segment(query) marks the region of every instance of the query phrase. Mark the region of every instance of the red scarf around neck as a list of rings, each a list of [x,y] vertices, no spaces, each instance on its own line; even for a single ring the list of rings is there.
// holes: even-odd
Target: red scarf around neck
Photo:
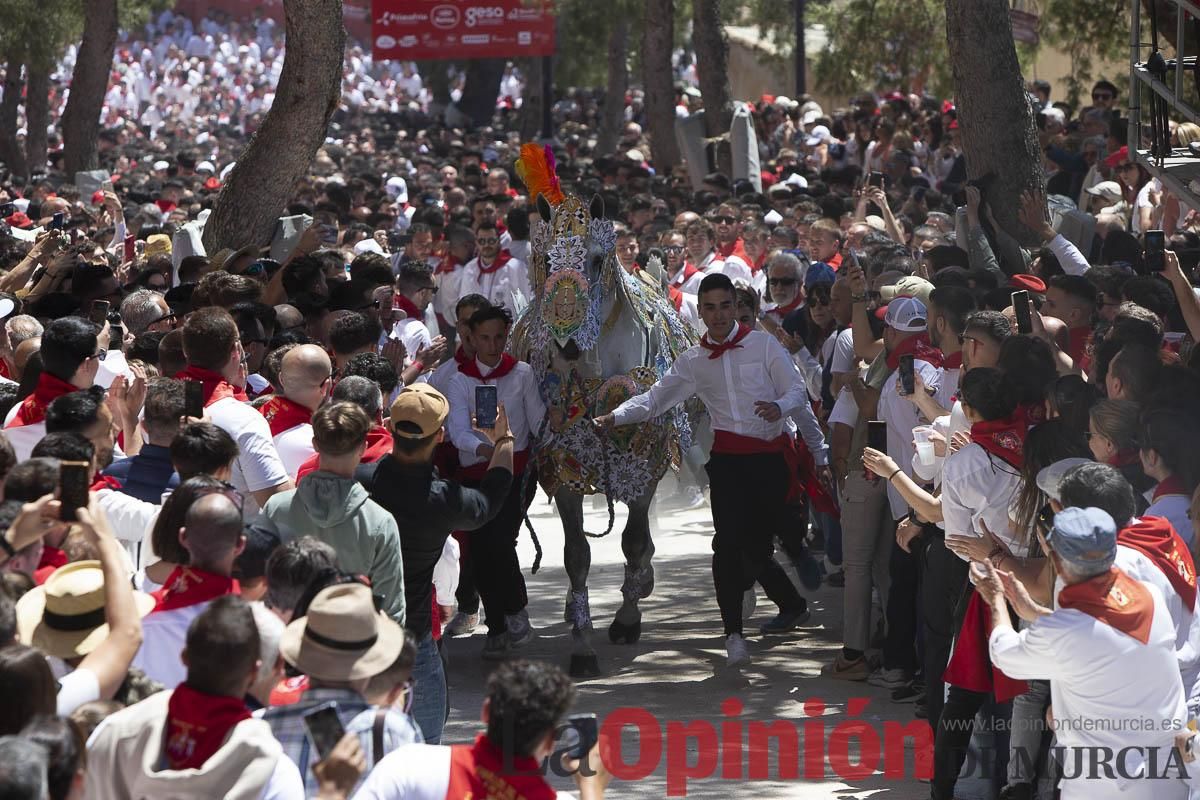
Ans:
[[[886,363],[890,370],[898,369],[901,355],[913,355],[916,360],[924,361],[937,368],[943,367],[943,357],[941,351],[931,345],[926,333],[922,332],[913,335],[903,340],[887,354]]]
[[[394,296],[394,301],[393,308],[397,308],[403,311],[408,319],[414,319],[418,321],[423,321],[424,317],[423,312],[418,309],[413,301],[402,294],[396,293]]]
[[[1117,532],[1117,543],[1136,550],[1151,560],[1164,574],[1183,601],[1186,609],[1193,610],[1195,606],[1197,591],[1195,566],[1189,549],[1167,519],[1155,516],[1144,516]]]
[[[486,376],[481,373],[478,358],[473,358],[459,364],[459,370],[462,374],[480,381],[493,381],[503,377],[510,373],[520,362],[508,353],[502,353],[498,364],[487,372]]]
[[[207,602],[227,594],[240,594],[240,585],[236,579],[200,570],[187,566],[178,566],[170,575],[162,588],[152,594],[157,603],[151,613],[183,608]]]
[[[203,386],[204,405],[206,408],[212,404],[228,397],[232,397],[244,403],[247,399],[244,390],[232,385],[219,373],[190,364],[187,368],[177,374],[176,378],[201,382]]]
[[[8,427],[19,427],[44,422],[47,407],[51,402],[59,397],[79,390],[79,388],[68,382],[62,380],[43,370],[39,377],[34,392],[23,400],[16,414]]]
[[[685,261],[683,266],[670,281],[671,285],[676,286],[682,286],[695,275],[701,271],[693,265]]]
[[[669,299],[677,313],[681,313],[683,302],[683,292],[681,291],[673,285],[668,285],[668,293]]]
[[[43,548],[42,556],[38,566],[35,570],[33,576],[36,585],[42,585],[55,570],[68,563],[68,557],[62,549],[45,544]]]
[[[531,757],[506,756],[485,734],[480,734],[473,745],[455,745],[451,747],[450,773],[446,798],[490,798],[511,797],[523,800],[554,800],[558,793],[542,777],[539,761]]]
[[[312,410],[282,396],[275,396],[263,405],[259,409],[269,425],[272,437],[278,436],[282,432],[303,424],[310,423],[312,418]]]
[[[1187,491],[1181,479],[1175,475],[1171,475],[1158,483],[1153,491],[1152,498],[1152,502],[1156,502],[1161,497],[1175,495],[1182,495],[1190,498],[1191,493]]]
[[[461,266],[452,255],[447,254],[438,264],[435,270],[435,274],[445,274],[453,272],[458,266]]]
[[[952,369],[961,369],[963,357],[962,350],[945,355],[943,359],[942,367],[947,370]]]
[[[507,249],[503,249],[499,253],[493,263],[489,266],[484,266],[481,257],[477,260],[480,274],[491,274],[496,272],[507,264],[512,258],[511,254]]]
[[[1068,329],[1068,353],[1072,359],[1074,365],[1082,369],[1086,368],[1088,346],[1092,335],[1092,326],[1082,326]]]
[[[996,420],[975,422],[970,429],[970,439],[992,455],[996,456],[1015,469],[1020,470],[1023,462],[1023,444],[1028,428],[1024,417],[1018,411],[1008,417]]]
[[[1139,451],[1134,447],[1129,449],[1119,450],[1107,460],[1107,464],[1118,468],[1135,464],[1140,463],[1140,458]]]
[[[165,752],[169,768],[173,770],[200,769],[221,747],[230,731],[239,723],[252,718],[242,698],[206,694],[190,688],[185,682],[176,687],[168,702]]]
[[[717,250],[721,257],[726,260],[732,256],[736,256],[742,260],[753,269],[750,258],[746,252],[744,246],[744,239],[739,237],[726,245],[718,245]]]
[[[466,354],[462,346],[460,344],[456,349],[454,355],[454,359],[460,367],[465,363],[474,361],[473,357]]]
[[[768,313],[778,316],[781,320],[789,315],[789,314],[802,306],[805,298],[803,292],[798,291],[795,298],[786,306],[777,306],[769,311]]]
[[[1118,568],[1114,566],[1105,573],[1066,587],[1059,592],[1058,603],[1061,608],[1076,609],[1134,638],[1143,644],[1148,642],[1152,625],[1154,609],[1153,598],[1145,587]]]
[[[750,334],[752,329],[739,322],[737,326],[736,333],[731,340],[719,343],[713,343],[706,332],[700,339],[699,345],[710,352],[709,360],[717,359],[722,356],[725,352],[736,349],[742,349],[740,342]]]
[[[367,446],[360,461],[363,464],[373,463],[391,452],[393,448],[393,438],[391,434],[384,426],[376,424],[368,431],[366,439]],[[296,479],[297,483],[306,475],[317,470],[319,465],[319,455],[315,453],[301,464],[297,471]]]

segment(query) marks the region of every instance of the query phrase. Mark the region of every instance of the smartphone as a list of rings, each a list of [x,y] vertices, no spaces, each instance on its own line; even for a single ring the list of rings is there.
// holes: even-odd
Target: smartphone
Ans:
[[[73,522],[78,520],[77,512],[78,508],[86,508],[88,504],[89,481],[91,465],[87,462],[79,461],[62,461],[60,466],[59,485],[59,499],[61,504],[60,519],[65,522]]]
[[[1154,272],[1163,272],[1165,265],[1163,253],[1165,249],[1165,234],[1163,230],[1149,230],[1144,233],[1144,261],[1147,271]]]
[[[596,715],[592,713],[574,714],[567,717],[567,725],[578,733],[578,742],[567,754],[568,758],[581,759],[596,745],[598,737],[598,728]]]
[[[135,248],[136,237],[132,234],[128,234],[124,237],[123,244],[123,262],[130,262],[134,261],[136,257],[136,246]]]
[[[482,429],[493,428],[496,423],[498,412],[498,402],[497,387],[493,385],[480,385],[475,388],[475,406],[476,426]]]
[[[868,437],[867,446],[878,451],[885,453],[887,452],[887,425],[885,421],[873,420],[868,421]]]
[[[103,326],[107,320],[108,315],[110,308],[110,302],[105,300],[93,300],[90,313],[90,320],[98,326]]]
[[[1032,333],[1031,309],[1028,291],[1024,290],[1011,293],[1011,298],[1019,334],[1028,334]]]
[[[120,322],[110,322],[110,335],[108,349],[110,351],[119,351],[123,350],[124,329]]]
[[[14,203],[9,202],[2,205],[0,205],[0,217],[6,218],[15,213],[16,207]]]
[[[912,395],[915,390],[914,359],[914,355],[908,354],[900,357],[898,370],[901,383],[901,388],[904,395]]]
[[[883,188],[884,187],[885,177],[882,172],[873,172],[870,173],[868,180],[868,186]]]
[[[204,414],[203,385],[201,382],[193,380],[184,380],[185,394],[185,415],[197,419],[202,418]]]
[[[65,225],[65,216],[64,212],[56,212],[53,217],[48,229],[55,230],[62,230]]]
[[[326,759],[345,734],[345,730],[337,713],[337,703],[332,701],[318,706],[303,715],[303,722],[312,744],[322,760]]]
[[[320,231],[319,235],[322,242],[326,244],[337,244],[338,230],[336,225],[330,225],[326,224],[320,226]]]

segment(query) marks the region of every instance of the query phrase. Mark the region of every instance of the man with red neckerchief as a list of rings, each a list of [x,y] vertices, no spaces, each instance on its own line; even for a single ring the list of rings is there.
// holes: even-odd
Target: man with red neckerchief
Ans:
[[[563,800],[572,796],[555,790],[545,780],[541,766],[545,759],[563,756],[554,743],[561,720],[570,707],[576,690],[559,668],[540,662],[517,660],[502,664],[489,676],[481,717],[487,728],[471,745],[444,746],[417,744],[398,749],[376,764],[355,795],[356,800],[460,800],[464,798],[522,798],[526,800]],[[611,777],[599,755],[607,749],[607,742],[600,741],[588,753],[588,770],[566,763],[578,787],[580,800],[601,800]]]
[[[332,363],[324,348],[317,345],[305,344],[294,347],[285,354],[280,365],[279,382],[283,392],[274,396],[259,409],[269,426],[276,449],[288,475],[294,478],[302,464],[315,453],[312,441],[311,416],[327,397],[332,375]]]
[[[242,517],[238,503],[225,493],[213,493],[198,498],[186,512],[184,527],[178,532],[180,543],[190,556],[188,564],[175,569],[160,590],[154,593],[155,607],[143,621],[144,643],[133,664],[169,689],[186,680],[186,667],[180,659],[189,625],[207,608],[213,599],[228,594],[240,594],[239,583],[232,575],[235,560],[245,546]]]
[[[602,427],[648,422],[697,394],[707,409],[715,432],[715,442],[706,469],[709,473],[714,529],[713,579],[724,628],[729,667],[749,662],[743,631],[742,606],[744,592],[758,582],[780,609],[779,615],[761,627],[764,634],[790,631],[809,617],[807,605],[773,557],[773,536],[791,523],[787,504],[802,496],[797,452],[784,420],[791,415],[827,483],[828,477],[823,433],[809,403],[805,381],[786,351],[774,337],[736,322],[736,302],[733,282],[725,275],[711,274],[703,280],[699,297],[700,313],[708,331],[698,345],[679,355],[669,371],[646,392],[630,399],[595,422]]]
[[[357,375],[343,377],[336,385],[330,397],[331,402],[344,401],[354,403],[364,410],[374,423],[367,434],[367,446],[360,460],[361,464],[373,463],[392,451],[393,445],[392,435],[382,423],[382,398],[380,386],[371,379]],[[306,475],[318,469],[319,455],[315,453],[297,469],[296,479],[297,483]]]
[[[662,248],[666,257],[665,269],[669,287],[694,297],[704,276],[702,272],[689,262],[685,244],[686,240],[684,234],[678,231],[670,231],[664,234],[662,241]]]
[[[515,299],[518,293],[528,300],[532,298],[526,263],[512,257],[507,250],[501,250],[500,233],[496,223],[485,220],[477,225],[475,231],[475,241],[478,248],[478,256],[465,265],[458,290],[460,296],[471,293],[481,294],[491,302],[513,310],[516,306]]]
[[[43,368],[33,393],[11,409],[5,421],[4,432],[12,445],[18,461],[29,459],[33,446],[45,436],[45,415],[47,407],[55,398],[94,385],[100,362],[106,352],[98,348],[97,329],[93,323],[79,317],[67,317],[51,321],[45,328],[40,349]]]
[[[395,322],[389,338],[400,340],[411,360],[410,365],[419,365],[414,374],[419,375],[439,362],[445,350],[445,339],[440,336],[434,337],[424,323],[426,311],[439,291],[431,269],[426,263],[412,260],[401,263],[397,277],[393,308],[404,313],[404,318]]]
[[[540,431],[546,413],[532,368],[504,352],[512,317],[507,309],[494,305],[475,312],[468,323],[476,357],[461,362],[449,385],[450,414],[446,426],[450,441],[456,446],[461,466],[458,476],[466,486],[480,486],[495,446],[474,429],[476,387],[487,385],[496,387],[498,404],[505,408],[514,442],[514,479],[501,510],[494,518],[468,535],[473,582],[485,608],[488,637],[482,654],[486,658],[501,658],[513,648],[527,644],[533,637],[526,608],[528,600],[516,550],[516,541],[526,509],[532,501],[537,480],[524,477],[534,439]]]
[[[764,316],[778,326],[793,330],[804,327],[797,321],[803,313],[805,295],[803,289],[803,281],[809,265],[791,253],[778,253],[769,259],[767,266],[767,291],[773,305],[764,311]]]

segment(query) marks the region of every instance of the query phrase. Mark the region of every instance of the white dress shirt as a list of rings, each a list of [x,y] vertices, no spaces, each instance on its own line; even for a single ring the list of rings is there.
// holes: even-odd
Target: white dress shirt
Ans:
[[[694,273],[689,277],[685,277],[687,270],[681,267],[677,273],[669,281],[670,285],[678,289],[688,295],[695,297],[698,293],[700,284],[705,276],[704,271],[698,271]]]
[[[1148,516],[1157,516],[1167,519],[1183,541],[1192,549],[1194,533],[1192,522],[1189,515],[1190,497],[1180,494],[1166,494],[1153,501],[1153,489],[1147,493],[1147,499],[1152,501],[1143,515]]]
[[[879,418],[887,423],[888,454],[906,474],[912,476],[912,461],[915,451],[912,439],[912,428],[924,424],[916,405],[896,391],[897,376],[895,372],[884,381],[878,404]],[[914,358],[914,372],[919,373],[926,387],[939,390],[942,371],[925,361]],[[898,520],[909,512],[908,505],[893,484],[888,484],[888,495],[893,517]]]
[[[193,605],[150,613],[142,619],[143,642],[131,665],[139,668],[151,679],[163,684],[166,689],[174,689],[187,678],[187,668],[180,656],[186,644],[187,632],[190,625],[209,605],[212,601],[204,601]]]
[[[447,398],[450,404],[450,412],[447,422],[447,431],[451,441],[459,451],[460,463],[465,467],[485,462],[487,458],[476,453],[481,445],[487,446],[491,444],[484,436],[473,429],[472,420],[475,415],[475,388],[482,385],[496,385],[498,402],[504,405],[514,440],[514,451],[527,450],[533,436],[537,433],[546,414],[546,407],[542,400],[532,368],[526,363],[519,361],[509,373],[497,379],[478,379],[464,374],[460,371],[451,378]],[[479,374],[487,376],[492,369],[475,359]]]
[[[406,363],[411,364],[420,350],[429,347],[432,343],[432,337],[428,328],[423,319],[405,318],[394,323],[392,332],[389,334],[389,338],[400,341],[404,345],[406,353]]]
[[[533,296],[530,288],[527,265],[516,258],[511,258],[505,265],[491,273],[482,273],[478,257],[466,264],[462,269],[462,275],[458,284],[458,298],[473,293],[481,294],[494,304],[502,305],[515,314],[517,310],[516,299],[518,293],[523,297],[525,303],[531,302]]]
[[[302,423],[286,430],[273,437],[274,444],[288,476],[294,480],[301,465],[316,453],[313,443],[313,429],[311,423]]]
[[[942,487],[941,504],[944,527],[947,535],[983,537],[983,526],[1005,544],[1013,556],[1024,557],[1028,554],[1030,538],[1013,533],[1009,510],[1020,488],[1021,478],[1019,472],[1001,459],[988,453],[982,446],[972,443],[945,457],[942,473]]]
[[[682,353],[667,372],[646,392],[622,403],[613,413],[615,422],[620,425],[644,422],[665,413],[694,395],[698,396],[707,408],[714,429],[771,442],[786,430],[786,417],[792,417],[817,464],[827,464],[823,434],[810,405],[804,380],[787,352],[774,337],[759,331],[750,331],[737,347],[712,360],[711,352],[697,345]],[[755,414],[756,401],[775,402],[783,413],[780,420],[768,422]],[[735,325],[725,341],[733,340],[739,330]]]
[[[1122,800],[1182,800],[1188,793],[1183,780],[1127,780],[1117,773],[1115,779],[1088,780],[1088,750],[1076,751],[1072,748],[1109,748],[1114,755],[1127,747],[1124,774],[1138,775],[1146,748],[1159,748],[1156,770],[1163,773],[1176,730],[1169,727],[1170,722],[1181,727],[1187,722],[1183,688],[1175,667],[1174,634],[1161,592],[1155,586],[1147,586],[1155,606],[1149,641],[1145,644],[1078,609],[1058,609],[1019,632],[997,628],[989,637],[992,663],[1010,677],[1024,680],[1049,679],[1057,742],[1072,760],[1082,758],[1082,770],[1069,763],[1068,778],[1062,784],[1063,800],[1118,798]]]

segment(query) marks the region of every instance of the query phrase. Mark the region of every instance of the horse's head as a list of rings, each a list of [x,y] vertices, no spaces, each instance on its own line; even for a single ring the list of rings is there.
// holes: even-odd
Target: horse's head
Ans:
[[[611,280],[615,266],[615,232],[611,221],[604,219],[604,203],[597,194],[586,207],[578,197],[568,195],[554,208],[540,193],[536,201],[540,221],[533,242],[534,278],[543,282],[541,289],[543,315],[563,356],[569,360],[576,360],[582,351],[594,346],[599,324],[597,317],[604,284]]]

